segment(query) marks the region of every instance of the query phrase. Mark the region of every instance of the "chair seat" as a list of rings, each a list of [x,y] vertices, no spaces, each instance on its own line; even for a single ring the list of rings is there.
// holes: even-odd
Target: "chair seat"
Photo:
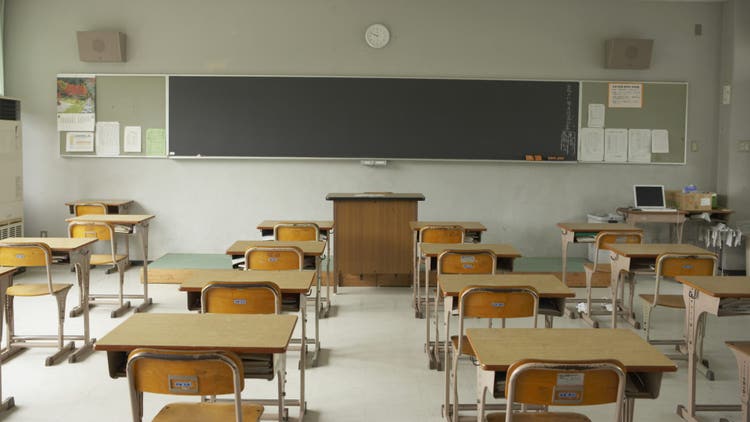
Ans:
[[[115,255],[115,262],[112,261],[112,254],[92,254],[90,257],[90,265],[101,265],[114,264],[121,261],[125,260],[127,257],[127,255]]]
[[[475,356],[475,353],[471,345],[468,340],[467,336],[463,337],[461,354],[464,355]],[[452,336],[451,339],[453,350],[456,350],[458,346],[458,336]]]
[[[153,420],[153,422],[202,422],[235,421],[235,407],[234,403],[171,403],[162,408]],[[242,403],[243,422],[251,422],[258,421],[263,412],[263,406],[255,404],[246,404]]]
[[[47,283],[35,283],[33,284],[18,284],[7,288],[6,294],[10,296],[41,296],[51,294]],[[69,289],[74,285],[66,283],[59,284],[53,283],[52,288],[53,293],[58,293]]]
[[[684,299],[682,295],[668,295],[660,294],[658,301],[657,306],[663,306],[673,308],[685,309]],[[640,294],[639,296],[645,301],[650,304],[654,304],[654,294]]]
[[[531,412],[525,413],[513,413],[513,422],[533,422],[540,421],[571,422],[591,422],[591,419],[584,415],[576,413],[548,412],[537,413]],[[500,412],[496,412],[485,415],[487,422],[504,422],[507,414]]]
[[[596,272],[603,272],[610,273],[611,271],[611,264],[607,263],[598,263],[596,266]],[[584,263],[584,269],[589,272],[593,272],[594,268],[594,263],[586,262],[588,263]]]

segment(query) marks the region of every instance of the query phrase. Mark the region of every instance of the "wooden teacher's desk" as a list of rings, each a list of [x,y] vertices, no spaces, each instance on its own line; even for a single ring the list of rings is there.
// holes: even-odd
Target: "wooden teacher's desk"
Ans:
[[[293,315],[196,314],[166,314],[151,313],[147,314],[135,314],[100,339],[96,345],[96,350],[106,351],[110,376],[114,378],[126,376],[125,370],[129,353],[138,348],[149,348],[175,350],[226,350],[242,355],[273,355],[273,370],[269,373],[257,374],[249,371],[252,369],[245,365],[245,378],[259,378],[270,379],[276,375],[281,390],[278,398],[272,402],[279,405],[279,422],[284,414],[285,399],[284,397],[286,352],[298,317]],[[304,402],[287,401],[285,405],[300,405],[300,420],[304,412]]]
[[[314,223],[318,228],[320,233],[325,237],[327,261],[326,262],[326,281],[327,279],[326,295],[323,300],[325,303],[325,313],[327,314],[330,307],[330,287],[333,283],[334,293],[337,293],[337,284],[332,276],[330,264],[332,256],[331,253],[331,239],[334,229],[334,222],[331,220],[263,220],[256,228],[261,230],[261,234],[265,239],[269,236],[273,239],[274,231],[274,227],[279,224],[297,224]],[[320,285],[316,294],[320,294]]]
[[[633,311],[633,293],[631,289],[627,307],[625,303],[625,299],[617,297],[620,291],[619,286],[623,276],[628,277],[630,282],[634,282],[634,271],[642,269],[652,272],[658,255],[669,253],[678,254],[710,254],[711,252],[695,246],[686,244],[635,244],[617,243],[609,245],[611,256],[611,271],[612,323],[614,329],[617,325],[617,314],[622,313],[628,323],[639,329],[640,325],[635,319],[635,315]],[[617,305],[620,298],[622,305],[622,309]]]
[[[71,265],[75,267],[80,294],[79,314],[83,314],[83,335],[65,335],[65,340],[82,340],[83,344],[68,359],[71,364],[81,360],[92,351],[96,339],[90,338],[89,309],[90,260],[90,246],[98,240],[94,238],[58,238],[52,237],[40,238],[21,237],[3,239],[0,243],[10,244],[19,243],[43,243],[49,246],[54,255],[67,255]],[[12,349],[3,351],[3,357],[12,356],[17,350]]]
[[[634,414],[634,399],[639,398],[658,398],[663,372],[675,372],[678,368],[673,362],[635,333],[629,330],[609,329],[559,329],[481,328],[467,330],[468,339],[475,352],[478,363],[477,372],[480,395],[485,387],[492,393],[497,378],[503,377],[509,366],[520,360],[529,359],[562,360],[593,360],[616,359],[624,365],[627,375],[626,398],[623,420],[632,422]]]
[[[2,339],[3,321],[5,310],[5,291],[12,283],[12,278],[17,269],[14,267],[0,267],[0,339]],[[0,412],[5,411],[15,406],[14,399],[12,396],[3,399],[2,390],[2,386],[1,367],[0,369]]]
[[[143,283],[143,294],[124,294],[123,298],[141,299],[142,303],[135,309],[135,312],[142,312],[148,309],[152,304],[152,300],[148,295],[148,241],[149,223],[156,217],[153,215],[117,214],[104,214],[102,215],[84,215],[67,219],[66,222],[78,222],[85,223],[98,222],[127,227],[133,233],[139,235],[141,242],[143,265],[142,279]],[[113,297],[110,295],[97,295],[97,297]]]
[[[240,240],[235,242],[226,250],[226,254],[230,255],[234,258],[244,257],[245,252],[252,247],[296,247],[301,249],[305,257],[315,257],[315,269],[317,281],[317,294],[315,297],[314,351],[312,356],[313,366],[317,363],[320,348],[319,327],[320,293],[320,286],[321,268],[320,260],[322,255],[325,250],[326,242],[320,241],[256,241]]]
[[[438,277],[439,295],[444,299],[444,322],[445,334],[444,339],[441,343],[438,327],[438,312],[435,313],[435,332],[436,344],[441,345],[444,349],[443,361],[445,369],[445,388],[444,409],[450,409],[450,373],[453,368],[450,367],[450,323],[454,301],[458,301],[458,297],[463,289],[469,286],[498,287],[531,287],[536,291],[539,297],[539,305],[538,314],[545,316],[545,327],[552,328],[553,322],[553,317],[563,315],[566,298],[574,297],[576,293],[566,286],[556,277],[552,275],[520,274],[469,275],[445,274]],[[439,362],[439,347],[433,347],[435,358]],[[436,310],[438,297],[436,297]]]
[[[480,243],[481,239],[482,233],[487,230],[485,226],[479,222],[463,221],[409,221],[409,227],[412,232],[413,265],[412,274],[413,300],[417,318],[424,315],[423,306],[424,301],[420,292],[420,266],[421,260],[419,248],[420,237],[420,229],[431,226],[458,226],[464,229],[464,241],[471,243]]]
[[[714,209],[702,211],[696,211],[676,210],[669,212],[658,212],[621,208],[617,211],[624,216],[626,224],[651,223],[662,223],[671,224],[673,228],[674,237],[678,243],[682,243],[684,227],[690,216],[706,213],[712,218],[717,218],[724,221],[734,211],[729,209]]]
[[[67,202],[65,204],[69,209],[70,214],[75,214],[74,206],[79,204],[100,203],[107,207],[107,214],[127,214],[129,208],[134,202],[133,200],[123,199],[81,199]]]
[[[369,193],[331,193],[325,198],[334,202],[335,239],[334,248],[336,256],[334,263],[334,278],[343,285],[410,285],[412,281],[413,262],[409,222],[418,220],[418,202],[425,199],[423,194],[413,193],[367,192]]]
[[[513,261],[517,258],[521,257],[521,253],[511,245],[505,244],[454,244],[428,243],[421,246],[421,255],[425,262],[425,289],[424,291],[425,303],[426,339],[425,350],[430,360],[430,366],[433,367],[434,363],[440,360],[439,352],[433,350],[433,348],[430,331],[431,318],[430,313],[430,289],[429,276],[431,269],[431,262],[433,258],[437,259],[440,254],[446,250],[472,251],[485,250],[490,250],[496,255],[497,261],[497,271],[505,271],[510,272],[513,268]],[[438,302],[436,294],[435,302],[436,310],[436,315]],[[434,356],[437,360],[433,359]]]
[[[743,421],[749,421],[747,411],[748,385],[744,383],[743,399],[745,403],[744,410],[740,405],[696,404],[696,392],[697,344],[699,332],[698,326],[703,314],[710,314],[720,317],[750,315],[750,276],[725,277],[719,276],[679,276],[675,279],[683,284],[683,295],[686,305],[686,329],[688,352],[688,399],[687,406],[681,405],[677,406],[677,413],[685,420],[697,422],[696,412],[705,411],[744,411]]]
[[[561,222],[556,225],[561,229],[562,249],[562,281],[565,285],[567,281],[567,248],[570,243],[577,243],[592,244],[595,240],[597,234],[604,231],[611,232],[637,231],[642,232],[641,229],[630,224],[612,223],[589,223],[567,222]]]

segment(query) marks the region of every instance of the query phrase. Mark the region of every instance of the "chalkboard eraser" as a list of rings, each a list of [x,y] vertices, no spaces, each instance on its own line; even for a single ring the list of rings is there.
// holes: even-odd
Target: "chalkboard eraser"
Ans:
[[[169,154],[169,156],[174,156],[175,154],[175,152],[174,151],[170,151]]]
[[[528,161],[534,161],[534,156],[530,154],[526,154],[525,156],[525,160]]]
[[[542,161],[542,155],[538,154],[526,154],[525,156],[525,160],[528,161]]]

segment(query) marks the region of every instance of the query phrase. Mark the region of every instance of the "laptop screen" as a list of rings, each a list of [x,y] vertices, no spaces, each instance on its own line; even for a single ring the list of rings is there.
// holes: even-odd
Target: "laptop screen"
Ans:
[[[661,208],[665,207],[664,188],[662,185],[634,185],[635,208],[645,208],[654,207]]]

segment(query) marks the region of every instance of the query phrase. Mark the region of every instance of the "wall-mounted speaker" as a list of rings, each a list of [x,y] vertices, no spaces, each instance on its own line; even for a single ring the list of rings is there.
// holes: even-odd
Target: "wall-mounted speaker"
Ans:
[[[80,60],[86,62],[126,62],[126,38],[124,33],[113,31],[77,31],[77,37],[79,56]]]
[[[618,69],[646,69],[650,67],[654,39],[611,39],[606,41],[605,56],[605,68]]]

